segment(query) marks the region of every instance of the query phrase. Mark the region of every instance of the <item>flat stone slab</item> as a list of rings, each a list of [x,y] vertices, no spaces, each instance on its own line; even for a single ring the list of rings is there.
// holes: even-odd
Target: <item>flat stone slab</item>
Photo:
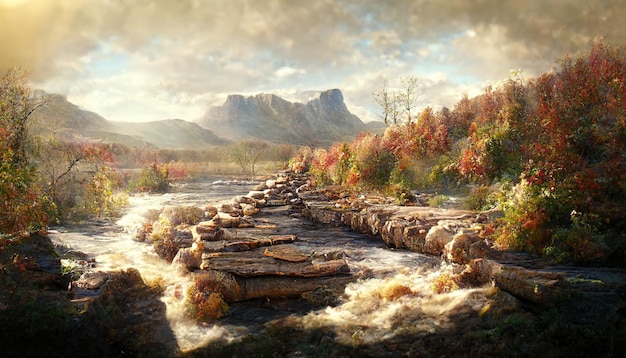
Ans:
[[[288,245],[280,245],[269,248],[265,248],[264,255],[270,257],[280,260],[297,263],[307,261],[310,256],[305,254],[300,250],[292,246]]]
[[[203,255],[201,269],[209,269],[227,272],[242,277],[277,276],[306,277],[316,277],[336,275],[349,273],[349,267],[344,259],[326,260],[309,260],[298,262],[294,262],[276,258],[265,255],[261,248],[256,250],[240,252],[217,252]],[[288,249],[281,249],[286,253]],[[275,250],[276,246],[271,249]]]

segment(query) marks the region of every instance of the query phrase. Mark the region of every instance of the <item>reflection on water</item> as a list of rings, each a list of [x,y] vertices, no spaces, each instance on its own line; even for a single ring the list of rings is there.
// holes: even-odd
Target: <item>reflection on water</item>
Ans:
[[[333,306],[320,309],[306,301],[288,300],[264,304],[246,302],[231,304],[231,315],[215,324],[199,325],[185,316],[185,295],[192,276],[179,271],[157,256],[150,244],[132,240],[146,218],[168,206],[192,205],[202,207],[210,204],[214,205],[246,193],[255,186],[255,182],[245,182],[217,180],[208,182],[179,185],[171,193],[160,195],[138,195],[132,197],[126,214],[115,223],[98,223],[89,225],[62,227],[52,231],[51,238],[56,243],[85,253],[96,260],[95,270],[104,271],[137,268],[146,283],[157,282],[165,288],[162,300],[167,305],[167,318],[182,351],[192,350],[214,340],[233,340],[244,335],[258,333],[270,320],[290,316],[303,327],[334,327],[338,340],[348,343],[373,341],[393,334],[394,329],[406,329],[403,322],[421,322],[423,330],[432,330],[435,325],[445,324],[445,313],[462,304],[471,305],[470,297],[482,291],[460,290],[451,294],[435,295],[432,289],[432,281],[452,268],[441,264],[438,259],[402,250],[390,250],[379,240],[355,233],[347,229],[322,227],[296,217],[282,216],[277,224],[285,229],[282,233],[296,234],[298,238],[296,245],[304,252],[319,254],[342,252],[354,277],[347,285],[339,302],[333,302]],[[265,208],[266,213],[281,209]]]

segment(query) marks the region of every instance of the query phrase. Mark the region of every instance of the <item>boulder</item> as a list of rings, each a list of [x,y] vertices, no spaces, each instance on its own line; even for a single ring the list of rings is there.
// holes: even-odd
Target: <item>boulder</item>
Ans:
[[[240,223],[240,218],[238,215],[234,216],[230,214],[222,212],[219,212],[213,220],[219,222],[221,227],[228,228],[238,228]]]
[[[218,212],[218,208],[212,205],[209,205],[204,208],[205,211],[204,214],[205,219],[206,218],[211,218],[215,216]]]
[[[250,191],[246,196],[253,199],[258,200],[264,199],[265,197],[265,192],[261,191]]]
[[[240,208],[239,204],[234,204],[222,203],[218,208],[218,214],[221,213],[231,214],[238,215]]]
[[[551,306],[567,295],[564,285],[565,273],[559,272],[549,272],[529,269],[519,266],[503,264],[491,259],[475,259],[470,262],[469,268],[479,283],[483,283],[494,282],[496,286],[518,298],[538,304],[547,306]]]
[[[274,189],[276,186],[276,180],[271,179],[267,179],[265,183],[265,187],[268,189]]]
[[[447,259],[455,263],[462,264],[469,263],[469,250],[470,240],[469,236],[465,234],[461,231],[455,235],[452,240],[446,244],[444,252]]]
[[[244,216],[251,216],[259,212],[259,210],[255,205],[245,204],[247,203],[243,203],[241,204],[242,210],[242,212]]]
[[[438,225],[431,227],[425,237],[424,247],[423,252],[435,255],[441,255],[445,248],[445,245],[449,243],[453,238],[453,234],[448,231],[442,226]]]

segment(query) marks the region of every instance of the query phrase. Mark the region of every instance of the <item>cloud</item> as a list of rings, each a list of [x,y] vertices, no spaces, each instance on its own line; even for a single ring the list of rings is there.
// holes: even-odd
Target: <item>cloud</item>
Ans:
[[[591,42],[601,37],[608,43],[625,44],[626,27],[620,25],[626,15],[625,0],[576,1],[566,0],[543,1],[455,0],[446,1],[378,0],[257,1],[253,0],[141,0],[135,1],[45,0],[0,0],[0,68],[19,66],[31,72],[31,79],[37,86],[61,91],[71,99],[81,99],[83,107],[108,101],[116,103],[117,107],[106,109],[114,116],[121,116],[125,106],[145,106],[146,117],[168,114],[178,108],[187,116],[200,116],[207,105],[228,93],[307,91],[313,89],[342,88],[346,99],[363,109],[371,106],[371,93],[379,89],[383,78],[394,80],[410,74],[427,79],[429,73],[447,73],[447,80],[428,87],[440,90],[467,89],[506,77],[510,68],[520,68],[530,76],[549,70],[558,57],[588,48]],[[103,99],[99,96],[112,96],[124,92],[124,99]],[[428,94],[439,102],[452,95]],[[111,86],[107,90],[95,86]]]

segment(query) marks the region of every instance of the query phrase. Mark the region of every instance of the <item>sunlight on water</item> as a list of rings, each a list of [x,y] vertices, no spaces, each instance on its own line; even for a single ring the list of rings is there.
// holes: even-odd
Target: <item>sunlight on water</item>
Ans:
[[[361,278],[347,285],[338,305],[290,317],[301,327],[311,329],[331,327],[336,333],[335,339],[343,344],[365,344],[382,340],[400,332],[432,332],[451,323],[450,316],[461,311],[480,312],[491,289],[457,290],[449,293],[435,294],[432,283],[443,274],[452,272],[453,267],[441,264],[439,259],[402,250],[390,250],[380,241],[340,229],[328,229],[323,236],[314,228],[299,237],[298,245],[304,249],[343,253],[353,275]],[[182,352],[190,351],[217,340],[230,341],[254,332],[252,327],[223,324],[198,324],[185,314],[186,293],[193,282],[190,274],[180,271],[158,257],[150,243],[139,242],[134,239],[148,217],[155,218],[164,207],[176,205],[193,205],[201,207],[216,204],[248,192],[255,183],[216,181],[208,183],[197,183],[176,187],[175,192],[162,195],[140,195],[131,197],[127,213],[114,224],[103,223],[86,226],[61,228],[50,236],[55,243],[86,253],[97,261],[94,270],[111,271],[132,268],[138,269],[145,283],[163,287],[162,301],[166,306],[166,317]]]
[[[463,312],[478,313],[484,308],[489,296],[496,292],[490,287],[471,289],[459,289],[451,292],[438,294],[433,291],[433,281],[446,273],[451,273],[452,267],[443,265],[429,269],[417,268],[406,269],[396,275],[362,280],[349,284],[345,290],[345,300],[341,305],[310,313],[295,320],[295,324],[306,329],[332,328],[336,335],[335,339],[343,345],[369,344],[385,340],[396,334],[424,334],[433,333],[453,324],[453,316]]]
[[[185,296],[188,288],[193,282],[190,275],[173,267],[155,253],[152,244],[139,242],[134,239],[148,217],[152,217],[166,206],[181,205],[216,205],[237,195],[247,193],[255,183],[250,182],[216,181],[214,182],[183,185],[174,188],[174,192],[161,195],[137,195],[130,198],[127,212],[114,224],[103,223],[88,225],[61,227],[51,230],[51,238],[55,244],[84,253],[95,260],[96,264],[92,271],[115,271],[133,268],[138,269],[146,285],[157,284],[164,288],[162,301],[166,306],[166,315],[181,351],[188,351],[218,339],[227,341],[235,338],[235,334],[217,325],[200,325],[185,315]]]

